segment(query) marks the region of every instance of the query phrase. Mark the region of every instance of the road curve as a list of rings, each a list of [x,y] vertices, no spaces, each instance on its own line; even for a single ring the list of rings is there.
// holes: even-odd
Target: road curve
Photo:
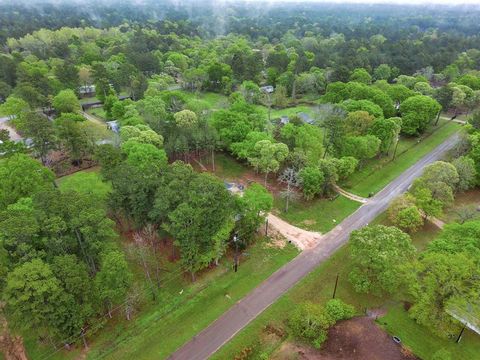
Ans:
[[[406,191],[415,178],[420,176],[425,166],[442,158],[445,153],[455,145],[459,137],[456,133],[404,172],[378,193],[367,203],[363,205],[330,232],[324,235],[324,239],[315,247],[304,251],[291,261],[278,270],[251,292],[206,328],[168,358],[172,360],[200,360],[207,359],[288,290],[330,256],[348,241],[351,232],[368,224],[387,208],[391,200]]]

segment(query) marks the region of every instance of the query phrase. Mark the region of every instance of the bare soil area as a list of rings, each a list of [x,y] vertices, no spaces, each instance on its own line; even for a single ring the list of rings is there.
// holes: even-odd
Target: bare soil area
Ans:
[[[286,342],[280,348],[271,358],[277,360],[303,359],[308,360],[416,360],[417,358],[410,353],[410,351],[395,343],[389,335],[378,326],[371,317],[357,317],[349,320],[340,322],[330,329],[328,335],[328,339],[319,351],[315,349],[307,346]]]

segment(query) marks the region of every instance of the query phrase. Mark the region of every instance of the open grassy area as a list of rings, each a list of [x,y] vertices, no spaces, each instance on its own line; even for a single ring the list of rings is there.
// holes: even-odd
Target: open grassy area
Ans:
[[[235,180],[241,177],[251,169],[237,161],[230,155],[226,153],[215,153],[215,175],[222,179],[227,180]]]
[[[62,191],[68,191],[72,190],[80,193],[87,194],[91,194],[95,196],[100,200],[106,200],[108,192],[111,190],[110,184],[102,181],[99,171],[99,168],[93,168],[82,171],[76,173],[59,178],[56,180],[59,187]]]
[[[276,196],[274,205],[277,210],[276,214],[291,224],[304,229],[326,233],[361,206],[360,203],[353,201],[342,196],[338,196],[335,200],[323,199],[315,199],[311,201],[297,200],[299,201],[291,201],[288,212],[284,213],[285,204],[285,200]]]
[[[342,186],[349,191],[360,196],[366,197],[371,193],[375,193],[379,191],[390,182],[432,150],[439,145],[450,136],[461,128],[459,124],[449,122],[445,124],[429,136],[418,142],[415,138],[402,139],[397,150],[398,155],[394,161],[389,158],[385,158],[381,160],[376,159],[368,162],[364,167],[352,175]]]
[[[231,256],[223,258],[218,267],[209,270],[199,277],[196,283],[191,283],[189,279],[182,276],[165,285],[164,294],[158,303],[143,311],[132,322],[121,321],[101,332],[96,339],[88,356],[89,359],[105,358],[110,359],[142,359],[165,358],[218,317],[245,295],[276,270],[297,255],[298,251],[292,245],[287,245],[283,248],[271,247],[266,240],[261,240],[246,250],[241,256],[241,262],[237,273],[233,272]]]
[[[86,111],[87,113],[96,117],[104,121],[106,121],[106,116],[105,111],[103,108],[103,106],[99,107],[91,108]]]
[[[437,351],[443,348],[451,353],[452,359],[459,360],[469,360],[478,359],[480,355],[480,344],[479,335],[467,330],[464,333],[461,342],[457,344],[453,339],[447,339],[441,338],[433,334],[426,328],[418,324],[410,317],[405,309],[400,305],[396,305],[389,308],[387,315],[379,319],[378,323],[383,327],[391,334],[399,337],[406,346],[416,355],[420,358],[426,360],[432,359],[432,355]]]
[[[411,349],[422,359],[431,359],[434,351],[444,348],[451,350],[454,355],[452,359],[465,360],[476,359],[479,353],[480,338],[470,332],[465,337],[459,345],[454,344],[454,340],[442,339],[434,335],[427,329],[419,325],[409,317],[402,307],[402,301],[409,297],[400,290],[393,295],[383,295],[379,296],[357,293],[350,284],[348,280],[348,275],[351,270],[347,244],[300,282],[265,311],[216,353],[211,359],[219,360],[226,359],[233,359],[243,351],[253,354],[252,358],[257,358],[261,355],[268,356],[281,346],[284,341],[290,340],[286,324],[286,319],[297,304],[306,301],[324,304],[332,296],[336,275],[340,275],[337,291],[337,298],[354,305],[358,314],[362,314],[366,308],[373,308],[382,307],[388,310],[387,316],[379,319],[381,323],[387,322],[387,331],[400,337],[404,345]],[[413,244],[420,250],[435,237],[439,230],[429,223],[412,237]],[[285,333],[284,338],[271,341],[271,337],[268,333],[267,326],[281,328]],[[388,224],[385,214],[381,216],[373,222],[379,224]]]

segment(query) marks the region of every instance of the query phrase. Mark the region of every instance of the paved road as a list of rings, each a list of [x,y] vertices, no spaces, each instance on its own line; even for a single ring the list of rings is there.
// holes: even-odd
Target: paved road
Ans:
[[[350,216],[323,237],[322,241],[315,247],[304,251],[290,262],[281,268],[225,313],[176,352],[170,356],[170,360],[201,360],[206,359],[214,353],[281,296],[347,242],[351,232],[368,224],[387,208],[391,200],[407,190],[409,185],[421,174],[425,166],[442,158],[446,151],[453,147],[458,140],[459,135],[455,134],[440,145],[393,181]]]

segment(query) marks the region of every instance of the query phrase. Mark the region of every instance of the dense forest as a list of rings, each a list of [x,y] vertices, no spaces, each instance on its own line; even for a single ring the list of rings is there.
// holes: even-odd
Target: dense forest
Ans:
[[[380,233],[392,249],[405,250],[390,261],[393,270],[401,262],[412,262],[409,280],[417,285],[412,312],[419,323],[453,335],[459,323],[445,318],[438,309],[451,300],[461,302],[463,294],[478,294],[480,283],[465,273],[478,271],[478,246],[471,238],[479,225],[469,225],[467,244],[476,250],[468,254],[461,252],[459,227],[452,227],[424,253],[416,255],[408,236],[421,228],[428,217],[440,216],[454,201],[455,194],[476,187],[480,170],[480,7],[442,7],[382,5],[284,4],[268,7],[240,3],[220,6],[192,1],[183,4],[151,1],[139,2],[0,3],[0,117],[25,140],[12,139],[7,130],[0,130],[0,282],[6,318],[16,331],[34,333],[35,340],[56,349],[90,341],[117,312],[129,320],[145,306],[170,301],[165,284],[171,280],[162,267],[167,258],[194,282],[233,253],[236,272],[239,251],[247,249],[264,237],[258,231],[274,206],[275,195],[285,201],[285,213],[294,199],[309,202],[335,199],[335,189],[369,166],[395,160],[400,141],[420,143],[438,127],[461,117],[466,129],[449,162],[439,162],[427,168],[407,194],[393,202],[388,215],[395,228],[367,228],[351,235],[354,269],[350,281],[358,292],[392,291],[401,285],[383,261],[374,271],[360,260],[378,252],[365,244]],[[237,196],[214,174],[216,154],[222,154],[259,177]],[[97,166],[106,194],[60,189],[61,176]],[[456,266],[462,261],[470,267],[457,274],[458,293],[444,295],[422,271],[426,267]],[[305,338],[318,347],[325,339]],[[281,110],[304,109],[284,115]],[[347,317],[354,311],[342,305]],[[436,288],[425,295],[420,288]],[[91,109],[100,111],[101,116],[92,116]],[[134,246],[133,255],[124,248]],[[307,316],[299,310],[296,318]]]

